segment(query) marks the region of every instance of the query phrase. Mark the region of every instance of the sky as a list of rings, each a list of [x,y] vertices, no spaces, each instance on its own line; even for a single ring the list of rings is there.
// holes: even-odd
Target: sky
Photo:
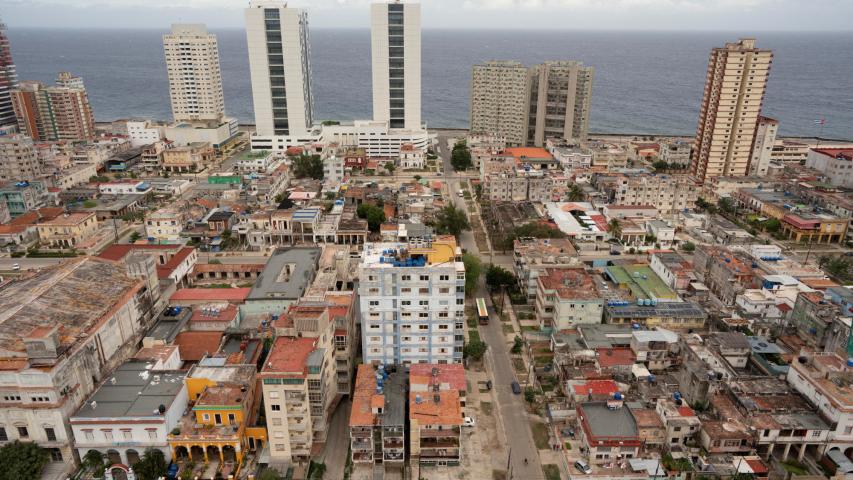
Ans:
[[[853,0],[422,0],[423,28],[486,29],[656,30],[843,31],[853,31]],[[174,23],[205,23],[211,28],[243,28],[242,10],[249,0],[0,0],[0,15],[9,28],[150,28],[163,29]],[[369,0],[290,0],[290,6],[308,8],[312,27],[323,28],[365,28],[369,27],[368,8]]]

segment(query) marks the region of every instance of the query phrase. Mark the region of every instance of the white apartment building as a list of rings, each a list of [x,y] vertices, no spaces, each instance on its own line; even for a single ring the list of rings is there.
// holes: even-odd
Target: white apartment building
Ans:
[[[29,137],[22,135],[0,136],[0,180],[5,181],[17,181],[34,180],[39,177],[44,173],[42,164],[39,160],[34,147],[33,142]]]
[[[421,9],[419,3],[404,3],[399,0],[371,3],[371,45],[373,100],[373,121],[388,122],[390,128],[398,129],[416,130],[422,128],[421,119]]]
[[[713,49],[708,63],[706,83],[691,160],[692,173],[702,182],[711,177],[722,176],[743,176],[747,174],[773,55],[769,49],[756,48],[755,39],[745,38],[733,43],[727,43],[725,47]]]
[[[389,122],[383,121],[356,120],[352,124],[323,126],[320,141],[324,143],[336,143],[341,146],[346,147],[363,148],[368,157],[398,157],[403,146],[410,143],[415,149],[426,150],[430,144],[430,138],[428,132],[424,129],[395,129],[389,127]],[[276,145],[277,149],[287,148],[281,143]],[[256,142],[253,141],[253,149]]]
[[[661,215],[670,216],[694,208],[700,193],[701,185],[688,175],[659,175],[655,174],[611,175],[598,175],[595,180],[599,189],[606,193],[610,202],[617,205],[632,206],[651,206],[656,208]]]
[[[769,117],[759,116],[755,139],[752,149],[748,173],[751,176],[763,176],[767,175],[775,143],[778,130],[778,121]]]
[[[814,149],[809,149],[806,161],[806,166],[817,170],[823,173],[830,184],[847,188],[853,188],[853,148],[818,148]]]
[[[359,269],[359,306],[361,310],[363,355],[364,363],[407,365],[419,363],[457,363],[462,361],[465,296],[465,268],[460,259],[461,251],[453,237],[439,237],[425,247],[412,247],[403,243],[366,243]]]
[[[400,168],[409,169],[424,169],[425,153],[423,150],[415,148],[412,144],[406,144],[401,147],[398,162]]]
[[[209,33],[203,24],[173,24],[171,33],[163,36],[163,42],[170,89],[170,95],[173,115],[176,122],[212,121],[217,122],[224,116],[224,102],[217,40],[215,35]]]
[[[343,182],[345,171],[344,164],[345,164],[343,156],[339,156],[335,154],[332,154],[323,160],[324,183],[339,184]]]
[[[522,146],[526,144],[527,134],[527,123],[529,107],[529,86],[530,80],[527,67],[516,61],[490,61],[473,67],[471,90],[471,132],[481,134],[497,135],[505,138],[506,142],[509,146]]]
[[[113,462],[128,465],[136,463],[148,448],[160,450],[168,463],[172,456],[167,439],[169,432],[178,425],[187,404],[187,391],[184,381],[186,373],[179,371],[162,371],[147,361],[133,360],[119,366],[69,419],[76,449],[81,460],[91,450],[98,451]],[[135,394],[128,395],[129,390]]]
[[[147,216],[145,220],[145,228],[146,238],[153,239],[158,243],[178,243],[181,239],[180,234],[184,226],[183,216],[179,211],[171,209],[160,209]]]
[[[285,0],[251,0],[245,14],[249,60],[256,128],[255,135],[262,138],[286,137],[292,146],[301,137],[310,137],[313,120],[313,96],[311,84],[310,50],[307,12],[301,9],[289,8]]]
[[[133,148],[137,148],[159,142],[163,137],[163,128],[148,121],[128,121],[126,124],[127,134]]]

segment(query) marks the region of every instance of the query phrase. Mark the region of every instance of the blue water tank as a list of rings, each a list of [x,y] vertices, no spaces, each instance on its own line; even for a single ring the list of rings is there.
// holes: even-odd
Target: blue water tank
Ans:
[[[681,396],[680,392],[675,392],[673,396],[675,400],[681,400],[682,398],[682,394]]]
[[[619,392],[615,392],[614,395],[614,399],[617,400],[622,400],[623,398],[622,394]]]

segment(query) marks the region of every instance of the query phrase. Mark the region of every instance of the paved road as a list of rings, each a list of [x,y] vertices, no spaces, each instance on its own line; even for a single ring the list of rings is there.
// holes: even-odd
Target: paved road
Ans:
[[[512,393],[511,384],[516,378],[505,341],[501,323],[492,307],[490,323],[486,326],[478,326],[481,337],[489,346],[486,356],[486,366],[493,380],[498,406],[498,419],[505,433],[509,455],[511,479],[531,480],[544,478],[542,472],[537,450],[532,436],[523,397]],[[463,198],[458,197],[459,179],[453,172],[450,162],[450,152],[447,146],[447,137],[439,136],[438,152],[444,164],[445,180],[448,184],[451,197],[458,207],[467,210]],[[461,245],[467,252],[480,256],[474,237],[470,231],[465,231],[460,238]],[[475,296],[488,298],[484,282],[481,277]],[[526,457],[528,464],[523,463]],[[486,263],[487,259],[480,257]]]
[[[12,271],[14,263],[20,265],[20,270],[25,271],[29,269],[39,269],[61,263],[70,259],[68,258],[0,258],[0,271]]]
[[[326,466],[326,478],[336,479],[340,479],[344,478],[344,472],[347,459],[346,453],[349,447],[349,440],[348,425],[351,408],[351,402],[348,397],[339,403],[332,416],[329,422],[326,440],[320,459]]]

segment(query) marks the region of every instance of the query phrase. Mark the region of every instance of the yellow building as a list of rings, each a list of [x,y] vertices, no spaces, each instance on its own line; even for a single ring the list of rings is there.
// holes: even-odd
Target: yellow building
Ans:
[[[98,222],[94,212],[86,213],[85,212],[64,214],[52,219],[37,223],[36,227],[39,237],[41,243],[51,248],[73,248],[92,238],[97,231],[98,227]]]
[[[189,172],[202,170],[204,166],[212,161],[214,156],[214,151],[208,142],[199,142],[186,146],[176,147],[162,151],[162,169],[173,172]]]

